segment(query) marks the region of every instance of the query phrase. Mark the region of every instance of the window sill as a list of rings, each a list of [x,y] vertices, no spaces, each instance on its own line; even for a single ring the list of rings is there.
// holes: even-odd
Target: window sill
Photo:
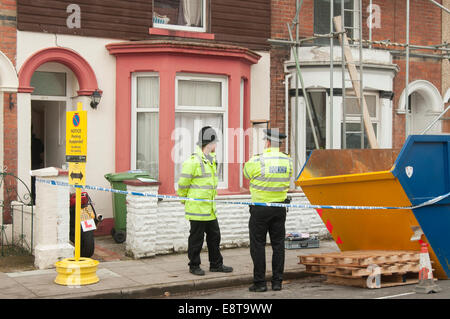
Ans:
[[[173,30],[169,29],[157,28],[149,28],[149,34],[151,35],[172,36],[174,37],[191,38],[209,40],[213,40],[215,39],[215,35],[211,33],[196,32],[190,31]]]

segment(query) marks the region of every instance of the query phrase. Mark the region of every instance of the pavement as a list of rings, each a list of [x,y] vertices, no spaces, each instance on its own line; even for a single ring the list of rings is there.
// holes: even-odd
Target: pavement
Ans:
[[[78,299],[91,298],[106,299],[131,298],[135,299],[157,297],[206,289],[214,289],[248,284],[252,284],[253,272],[253,265],[248,247],[221,249],[225,265],[234,267],[233,273],[209,273],[208,255],[206,251],[201,253],[202,267],[206,272],[205,276],[196,276],[189,273],[187,253],[176,253],[168,255],[159,255],[152,257],[135,260],[125,255],[125,244],[115,244],[109,235],[102,238],[96,238],[96,246],[95,253],[92,258],[100,261],[97,271],[99,282],[94,284],[79,286],[64,286],[54,283],[57,274],[55,269],[33,270],[0,273],[0,299]],[[306,273],[303,265],[298,264],[300,255],[304,255],[340,251],[334,241],[320,241],[320,248],[291,249],[286,251],[284,280],[303,278],[310,275]],[[271,274],[271,259],[272,253],[271,246],[266,246],[267,277],[269,281]]]

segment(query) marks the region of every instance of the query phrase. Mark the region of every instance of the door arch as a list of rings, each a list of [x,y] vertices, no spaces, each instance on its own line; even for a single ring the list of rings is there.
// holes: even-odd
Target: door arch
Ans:
[[[409,121],[411,126],[410,131],[411,134],[420,134],[434,118],[436,116],[443,111],[443,100],[439,91],[431,82],[424,80],[417,80],[410,83],[408,87],[409,96],[411,100],[411,113]],[[397,113],[402,114],[407,114],[406,109],[406,102],[405,89],[400,98]],[[441,131],[441,124],[437,123],[430,132],[434,132],[437,133]]]
[[[87,61],[80,55],[76,52],[70,49],[58,47],[53,47],[38,51],[28,58],[22,66],[19,72],[19,93],[32,93],[34,89],[30,84],[31,78],[37,68],[43,64],[49,62],[54,62],[63,64],[73,71],[78,81],[79,85],[78,96],[90,96],[96,90],[101,92],[98,88],[97,80],[94,71]]]
[[[40,50],[32,54],[22,65],[18,74],[18,80],[19,84],[18,89],[17,106],[18,126],[17,124],[18,165],[18,174],[21,179],[31,184],[31,178],[29,173],[31,165],[31,136],[30,131],[32,119],[31,93],[35,90],[31,85],[31,79],[36,70],[44,64],[52,62],[63,65],[72,71],[78,83],[77,95],[79,99],[86,99],[96,90],[102,92],[98,87],[97,79],[92,67],[81,55],[74,50],[60,47],[48,47]]]

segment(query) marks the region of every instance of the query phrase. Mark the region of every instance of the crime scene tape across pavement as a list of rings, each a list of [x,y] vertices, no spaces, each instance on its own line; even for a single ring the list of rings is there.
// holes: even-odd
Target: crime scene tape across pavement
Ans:
[[[88,190],[95,190],[128,195],[166,199],[171,199],[183,201],[190,200],[190,201],[213,202],[217,202],[234,205],[244,205],[263,206],[278,207],[295,208],[318,209],[356,210],[410,210],[432,205],[437,203],[445,199],[450,196],[450,192],[446,194],[435,197],[418,205],[407,207],[394,207],[372,206],[349,206],[327,205],[290,204],[278,203],[263,203],[253,202],[231,201],[216,199],[217,200],[199,199],[169,195],[154,194],[142,192],[136,192],[119,190],[97,186],[85,185],[86,186],[72,185],[66,182],[52,180],[38,179],[37,177],[36,182],[44,183],[56,186],[82,188]]]

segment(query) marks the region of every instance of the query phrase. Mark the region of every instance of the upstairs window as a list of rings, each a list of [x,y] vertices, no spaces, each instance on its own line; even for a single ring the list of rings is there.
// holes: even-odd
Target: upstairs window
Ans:
[[[330,33],[330,11],[331,9],[330,0],[314,0],[314,34],[326,34]],[[359,12],[357,11],[359,7],[359,1],[353,0],[343,0],[345,9],[344,18],[344,22],[348,37],[357,39],[358,35],[355,28],[359,25]],[[334,17],[341,15],[341,0],[334,0],[333,13]],[[317,45],[329,45],[330,41],[329,38],[317,38],[313,41]]]
[[[153,0],[153,27],[178,30],[202,32],[206,31],[205,21],[206,13],[206,0]]]

